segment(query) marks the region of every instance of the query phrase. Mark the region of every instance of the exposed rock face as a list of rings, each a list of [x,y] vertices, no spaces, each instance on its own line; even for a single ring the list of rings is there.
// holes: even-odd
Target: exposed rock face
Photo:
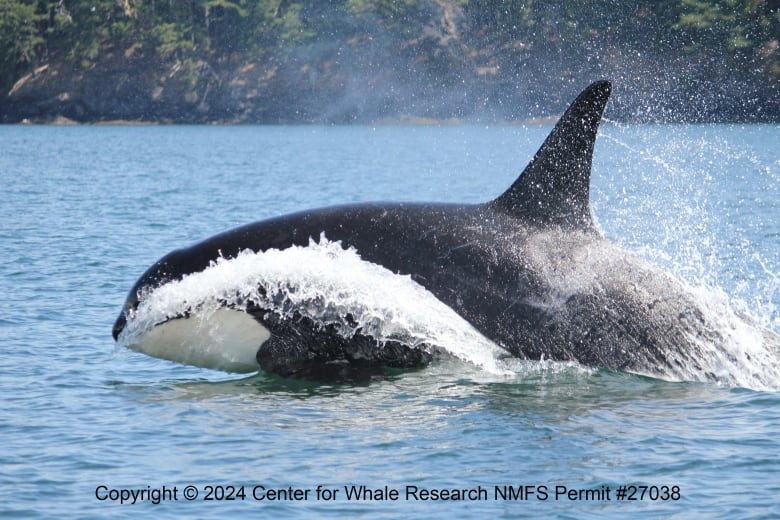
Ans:
[[[123,59],[105,63],[100,63],[89,69],[81,70],[66,62],[59,62],[44,66],[20,79],[9,93],[2,116],[6,123],[24,119],[47,122],[59,116],[81,122],[119,120],[200,122],[209,120],[208,95],[215,78],[209,82],[208,67],[205,63],[194,64],[197,80],[194,85],[186,76],[181,63],[175,62],[164,68],[147,63],[143,60]],[[204,88],[198,83],[205,83]]]

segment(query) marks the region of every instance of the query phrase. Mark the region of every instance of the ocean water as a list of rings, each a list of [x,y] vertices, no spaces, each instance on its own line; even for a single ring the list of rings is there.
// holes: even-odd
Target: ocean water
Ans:
[[[695,381],[667,381],[564,363],[522,362],[506,374],[471,362],[450,360],[363,384],[333,385],[283,379],[264,374],[236,375],[174,364],[115,347],[110,329],[130,286],[151,263],[167,252],[244,223],[305,208],[368,200],[485,201],[498,195],[514,180],[551,129],[545,126],[376,127],[40,127],[0,126],[0,342],[3,360],[0,372],[0,517],[5,518],[257,517],[425,518],[554,517],[780,518],[780,381],[759,384],[755,373],[744,374],[744,384],[727,386]],[[699,294],[780,333],[780,126],[673,125],[625,126],[603,124],[596,146],[591,195],[596,220],[606,236],[685,280]],[[360,485],[372,492],[356,498]],[[425,308],[413,312],[425,321]]]

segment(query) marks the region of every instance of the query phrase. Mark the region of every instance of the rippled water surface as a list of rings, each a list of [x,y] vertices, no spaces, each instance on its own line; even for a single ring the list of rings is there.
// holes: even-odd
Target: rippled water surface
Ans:
[[[162,254],[240,224],[304,208],[367,200],[485,201],[499,194],[514,180],[549,131],[547,127],[39,127],[0,127],[0,342],[4,351],[0,382],[0,514],[3,518],[246,517],[336,516],[345,518],[558,516],[562,518],[637,517],[714,518],[772,518],[780,516],[780,392],[771,389],[731,388],[696,382],[671,382],[559,363],[518,363],[512,375],[494,374],[467,363],[452,361],[358,385],[327,385],[285,380],[263,374],[240,376],[182,366],[116,348],[109,332],[125,295],[137,277]],[[597,142],[591,196],[599,227],[612,239],[753,317],[776,332],[780,331],[780,126],[618,126],[606,124]],[[396,500],[349,500],[346,488],[354,485],[399,494]],[[426,500],[424,493],[463,490],[464,500]],[[631,500],[617,498],[622,485],[636,491]],[[165,501],[152,503],[163,486]],[[501,497],[511,485],[514,499]]]

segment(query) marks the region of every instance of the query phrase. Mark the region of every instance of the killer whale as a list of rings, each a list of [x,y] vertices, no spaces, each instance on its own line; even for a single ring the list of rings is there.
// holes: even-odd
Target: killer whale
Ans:
[[[589,196],[592,155],[599,125],[612,88],[609,81],[599,81],[586,88],[568,108],[518,179],[499,197],[481,204],[401,203],[368,203],[307,210],[250,224],[217,235],[189,247],[172,251],[150,267],[134,284],[113,327],[113,338],[120,340],[139,305],[157,288],[203,271],[221,259],[236,258],[243,251],[265,252],[306,246],[318,236],[357,252],[361,259],[398,274],[410,277],[511,356],[526,359],[574,360],[581,364],[680,379],[692,369],[715,381],[722,378],[703,351],[702,344],[723,344],[723,334],[683,284],[668,274],[605,239],[592,221]],[[287,376],[316,377],[385,366],[407,368],[425,365],[436,355],[435,350],[394,341],[381,342],[359,327],[346,336],[336,324],[319,322],[293,308],[281,312],[269,305],[276,296],[265,293],[262,298],[226,305],[225,312],[211,317],[223,321],[233,336],[203,339],[202,330],[191,332],[191,309],[161,321],[128,343],[131,348],[174,361],[240,372],[261,369]],[[222,342],[232,353],[214,360],[191,356],[190,344],[199,341]],[[762,330],[764,340],[777,346],[777,335]],[[349,325],[352,317],[347,314],[338,318]]]

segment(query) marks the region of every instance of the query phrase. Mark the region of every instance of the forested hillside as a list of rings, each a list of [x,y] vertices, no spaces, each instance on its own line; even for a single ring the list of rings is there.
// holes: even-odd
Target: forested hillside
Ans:
[[[0,121],[50,121],[60,118],[89,122],[111,120],[179,122],[348,122],[437,120],[504,121],[555,114],[589,81],[607,77],[616,82],[610,116],[627,120],[724,121],[780,121],[780,0],[597,0],[586,2],[527,0],[116,0],[0,0]]]

